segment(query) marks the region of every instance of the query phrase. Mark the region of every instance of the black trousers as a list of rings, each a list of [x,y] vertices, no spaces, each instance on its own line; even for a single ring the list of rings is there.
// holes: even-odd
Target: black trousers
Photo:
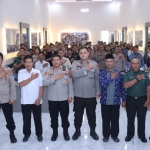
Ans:
[[[3,113],[5,117],[6,123],[7,121],[6,128],[10,131],[14,131],[16,127],[15,124],[13,117],[13,105],[8,103],[3,103],[5,104],[1,104],[3,112]]]
[[[59,111],[60,113],[60,114],[62,122],[62,127],[67,129],[67,127],[68,129],[70,125],[68,120],[69,112],[69,105],[68,100],[60,101],[49,101],[51,100],[48,101],[49,105],[49,109],[51,120],[51,126],[53,129],[57,129],[58,127],[58,121]]]
[[[145,96],[141,97],[137,99],[136,99],[133,97],[127,96],[126,104],[127,118],[127,136],[132,137],[133,137],[135,133],[135,129],[134,122],[136,113],[137,113],[138,123],[138,131],[137,131],[139,138],[145,137],[145,122],[147,109],[148,108],[144,107],[144,104],[147,99],[147,97]]]
[[[120,105],[105,105],[101,104],[101,109],[102,121],[103,137],[108,138],[109,138],[110,134],[111,136],[111,137],[115,138],[118,137],[119,131],[119,121],[120,109]]]
[[[88,98],[74,97],[74,109],[75,115],[74,113],[75,118],[74,121],[75,128],[80,128],[82,124],[84,111],[84,108],[86,108],[86,112],[89,125],[91,128],[95,128],[96,126],[96,114],[95,109],[96,111],[96,105],[97,103],[96,98]]]
[[[23,134],[27,136],[30,136],[31,132],[31,113],[33,113],[33,115],[35,126],[36,135],[39,136],[43,135],[42,134],[42,128],[41,113],[41,105],[37,106],[34,104],[28,104],[24,105],[21,105],[23,117]]]

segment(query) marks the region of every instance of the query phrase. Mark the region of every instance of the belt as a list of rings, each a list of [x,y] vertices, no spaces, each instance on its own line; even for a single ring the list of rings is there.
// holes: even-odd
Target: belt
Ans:
[[[135,99],[138,99],[146,96],[146,95],[139,97],[128,96],[130,95],[127,96]]]

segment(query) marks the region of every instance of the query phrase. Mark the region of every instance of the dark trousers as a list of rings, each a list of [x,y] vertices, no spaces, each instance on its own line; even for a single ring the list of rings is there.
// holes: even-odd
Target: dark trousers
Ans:
[[[37,106],[34,104],[27,104],[25,105],[21,105],[22,109],[23,119],[23,134],[27,136],[30,136],[31,132],[31,113],[32,111],[33,115],[35,126],[36,135],[39,136],[43,135],[42,134],[42,128],[41,113],[41,105]]]
[[[95,128],[96,126],[96,114],[95,109],[96,111],[96,105],[97,103],[96,98],[88,98],[74,97],[74,109],[75,115],[74,113],[75,118],[74,121],[75,128],[80,128],[82,124],[83,118],[84,108],[86,108],[86,112],[89,125],[91,128]]]
[[[126,104],[127,118],[127,136],[132,137],[133,137],[135,133],[135,129],[134,122],[136,113],[137,113],[138,123],[138,132],[137,130],[139,138],[145,137],[145,122],[147,109],[148,108],[144,107],[144,104],[147,98],[146,96],[141,97],[137,99],[136,99],[133,97],[127,96]]]
[[[69,128],[70,125],[68,120],[69,112],[69,105],[68,100],[60,101],[49,101],[51,100],[48,101],[49,105],[49,109],[51,120],[51,126],[53,129],[57,129],[58,127],[58,121],[59,111],[60,113],[60,114],[62,122],[62,127],[66,129]]]
[[[102,122],[103,133],[103,137],[108,138],[109,138],[110,134],[111,136],[111,137],[115,138],[118,137],[119,131],[119,119],[120,109],[120,105],[105,105],[101,104],[101,108]]]
[[[5,117],[6,123],[7,121],[6,128],[10,131],[14,131],[16,127],[15,124],[13,117],[13,105],[8,103],[3,103],[5,104],[1,104],[3,112],[3,113]]]

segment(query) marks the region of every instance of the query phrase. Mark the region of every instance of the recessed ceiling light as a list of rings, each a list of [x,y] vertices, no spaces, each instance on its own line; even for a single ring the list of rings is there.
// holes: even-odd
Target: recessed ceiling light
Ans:
[[[89,9],[87,8],[83,8],[79,11],[84,12],[89,12]]]

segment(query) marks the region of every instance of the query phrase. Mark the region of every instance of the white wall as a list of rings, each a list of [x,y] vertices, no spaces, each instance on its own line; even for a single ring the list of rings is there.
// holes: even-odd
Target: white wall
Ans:
[[[106,2],[96,3],[98,2],[92,3],[88,2],[88,3],[81,2],[79,3],[60,3],[56,6],[52,5],[50,6],[51,18],[51,29],[52,41],[54,42],[60,40],[60,32],[65,31],[85,31],[89,32],[90,36],[90,40],[91,40],[93,44],[96,44],[98,40],[101,40],[101,34],[100,36],[101,31],[105,31],[106,30],[111,31],[115,31],[117,28],[117,23],[118,7],[111,2]],[[89,12],[88,13],[84,13],[80,12],[81,7],[82,8],[89,8]]]
[[[1,9],[0,16],[0,50],[5,56],[5,58],[9,58],[15,56],[16,54],[17,53],[12,53],[7,55],[6,48],[6,41],[5,28],[8,28],[19,29],[19,22],[22,22],[30,24],[30,31],[32,32],[36,31],[37,32],[42,32],[43,34],[43,28],[51,29],[50,28],[50,15],[48,5],[46,1],[42,0],[0,0],[0,11]]]
[[[57,6],[51,5],[45,0],[0,0],[0,11],[1,9],[0,18],[0,51],[4,53],[7,59],[16,55],[16,53],[8,54],[7,56],[6,47],[6,41],[5,28],[10,28],[19,29],[19,22],[22,22],[30,24],[30,31],[34,33],[34,31],[43,33],[43,27],[47,28],[50,35],[50,42],[60,41],[60,32],[67,31],[85,31],[89,32],[90,39],[94,45],[97,41],[101,39],[101,31],[113,31],[121,32],[121,28],[127,26],[129,31],[141,30],[145,30],[145,22],[150,22],[149,12],[150,0],[122,0],[119,6],[117,3],[107,2],[100,2],[102,3],[97,2],[93,3],[89,2],[87,3],[83,2],[79,3],[59,3]],[[80,10],[82,8],[89,8],[89,13],[81,13]],[[145,31],[144,33],[144,44],[145,42]],[[145,45],[144,46],[140,49],[144,49]]]
[[[128,31],[134,31],[134,36],[135,38],[135,31],[138,30],[143,30],[144,44],[142,48],[141,46],[140,49],[144,50],[145,48],[145,24],[146,22],[150,22],[150,15],[149,17],[150,11],[150,0],[125,0],[120,3],[120,8],[118,20],[118,32],[120,32],[122,28],[127,26]],[[135,44],[135,41],[133,37],[133,44]]]

